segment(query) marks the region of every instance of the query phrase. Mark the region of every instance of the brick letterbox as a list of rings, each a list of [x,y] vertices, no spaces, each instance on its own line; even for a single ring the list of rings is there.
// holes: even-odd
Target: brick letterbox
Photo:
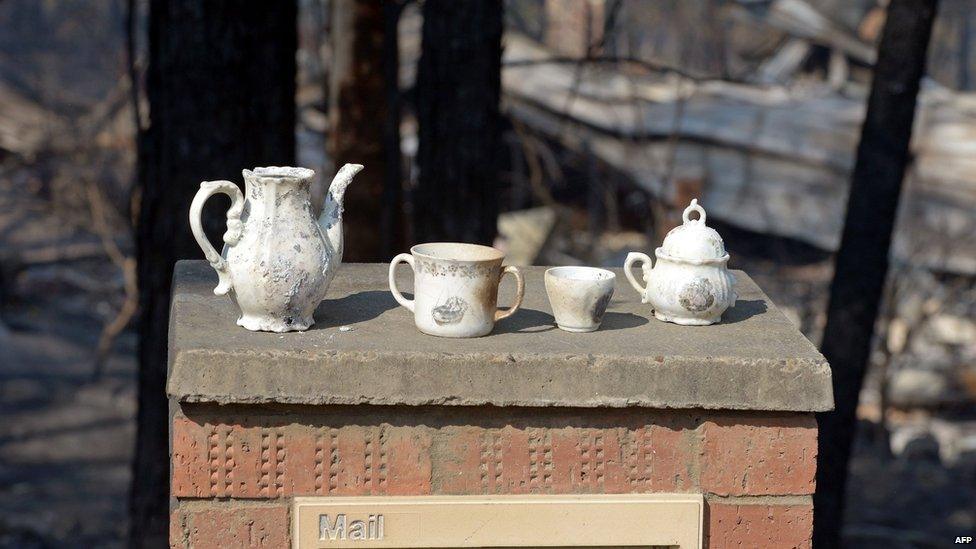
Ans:
[[[621,278],[601,330],[581,335],[554,329],[542,282],[542,268],[528,268],[524,309],[498,326],[490,337],[442,340],[416,332],[410,312],[398,307],[387,291],[385,265],[343,265],[307,333],[252,333],[236,326],[234,304],[211,293],[217,279],[205,262],[185,261],[177,265],[171,323],[170,373],[172,494],[171,547],[290,547],[302,520],[297,510],[320,503],[325,521],[318,547],[353,546],[362,534],[362,546],[399,546],[391,523],[435,544],[488,543],[474,523],[488,524],[490,504],[510,521],[491,525],[490,533],[533,523],[532,545],[546,544],[548,527],[555,545],[572,545],[573,527],[530,522],[564,505],[566,517],[589,516],[603,535],[587,544],[623,544],[628,527],[611,527],[615,516],[688,517],[643,524],[656,545],[719,547],[810,547],[818,432],[813,412],[832,408],[830,373],[826,362],[744,273],[737,273],[740,300],[719,325],[686,328],[657,321]],[[464,534],[430,530],[437,524],[455,524]],[[376,508],[402,514],[381,523]],[[401,288],[411,287],[405,268]],[[503,287],[500,304],[510,298]]]

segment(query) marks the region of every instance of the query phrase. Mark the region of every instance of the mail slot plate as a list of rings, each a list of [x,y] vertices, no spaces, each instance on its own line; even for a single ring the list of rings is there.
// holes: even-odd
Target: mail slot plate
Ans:
[[[292,539],[295,549],[357,548],[528,547],[662,547],[686,549],[701,549],[702,540],[703,498],[696,494],[642,494],[638,495],[577,495],[561,496],[539,495],[502,496],[295,497],[292,512]]]

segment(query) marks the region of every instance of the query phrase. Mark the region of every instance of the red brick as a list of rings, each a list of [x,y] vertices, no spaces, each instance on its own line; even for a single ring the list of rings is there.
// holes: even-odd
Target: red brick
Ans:
[[[293,427],[286,431],[286,435],[282,442],[285,449],[285,459],[282,465],[287,474],[280,477],[283,483],[281,493],[296,494],[326,495],[327,481],[324,475],[328,453],[328,436],[320,430],[305,436],[304,429]]]
[[[709,502],[707,524],[707,548],[782,548],[809,549],[811,545],[813,518],[813,505],[754,505],[728,504]]]
[[[703,436],[701,486],[705,492],[720,495],[805,495],[814,493],[817,450],[817,428],[813,414],[797,414],[785,416],[763,417],[743,414],[731,416],[707,418],[702,427]]]
[[[184,513],[177,511],[172,511],[170,515],[169,524],[169,547],[172,549],[187,547],[189,542],[185,532]]]
[[[216,444],[220,444],[221,438],[225,447],[230,445],[233,449],[233,463],[211,463],[211,470],[224,471],[225,480],[223,484],[218,483],[216,489],[210,489],[211,495],[218,496],[249,497],[249,498],[268,497],[268,493],[277,492],[270,482],[265,486],[264,481],[275,477],[269,473],[266,479],[262,473],[265,458],[269,455],[270,449],[265,451],[264,444],[273,444],[268,433],[256,428],[244,429],[237,426],[219,425],[212,428],[216,435]],[[226,479],[229,466],[230,479]]]
[[[201,437],[202,433],[199,425],[184,417],[177,416],[173,419],[172,430],[172,468],[171,491],[176,495],[199,497],[209,497],[209,478],[206,437]]]
[[[373,435],[372,429],[356,426],[339,428],[335,449],[334,475],[330,476],[333,484],[329,492],[337,495],[348,496],[367,495],[370,491],[372,479],[372,471],[373,459],[371,442],[369,456],[366,452],[367,438],[372,439]]]
[[[697,491],[698,486],[694,477],[698,466],[698,460],[693,431],[683,426],[664,423],[659,425],[652,425],[636,431],[632,443],[630,463],[635,472],[631,477],[636,482],[635,491],[644,492],[678,492]]]
[[[579,430],[574,428],[552,429],[549,434],[551,457],[548,465],[551,470],[549,484],[554,493],[563,494],[571,494],[580,490],[581,465],[579,457]]]
[[[502,426],[450,425],[433,428],[421,425],[343,425],[341,416],[334,428],[320,423],[322,417],[296,418],[289,422],[275,416],[237,418],[231,415],[199,420],[178,415],[173,421],[173,464],[172,493],[177,497],[273,498],[306,495],[430,494],[617,493],[697,490],[698,442],[687,413],[647,415],[630,411],[599,422],[613,427],[578,427],[564,420],[550,420],[540,425],[525,426],[522,422]]]
[[[226,506],[203,508],[196,510],[180,509],[172,513],[170,528],[170,549],[195,549],[268,548],[277,549],[289,547],[290,540],[289,508],[283,504],[274,506],[248,506],[232,507]]]
[[[173,420],[172,447],[173,472],[171,486],[174,497],[191,497],[274,498],[302,495],[430,494],[430,437],[424,428],[400,426],[346,426],[339,428],[294,423],[285,425],[255,425],[232,422],[212,424],[178,416]]]
[[[487,494],[490,474],[489,464],[483,462],[488,451],[484,429],[468,426],[448,426],[439,430],[434,437],[431,450],[432,460],[439,466],[431,472],[434,493],[452,495],[477,494]]]
[[[530,492],[530,481],[531,457],[529,451],[529,432],[525,429],[517,429],[513,427],[507,427],[494,433],[497,450],[497,458],[493,493],[510,494],[525,494]]]
[[[605,493],[629,493],[632,489],[629,476],[630,470],[626,461],[628,447],[626,443],[626,429],[602,429],[600,437],[594,439],[595,457],[599,460],[596,469],[598,476],[598,482],[602,485],[601,490]]]
[[[383,493],[393,495],[422,495],[431,493],[432,465],[430,452],[432,444],[431,436],[426,429],[415,429],[398,428],[387,430],[381,449],[380,464],[380,488]]]
[[[568,428],[561,430],[554,438],[553,446],[556,459],[555,469],[561,472],[559,476],[561,486],[569,493],[626,493],[632,491],[629,475],[632,471],[626,467],[618,429],[581,428]]]

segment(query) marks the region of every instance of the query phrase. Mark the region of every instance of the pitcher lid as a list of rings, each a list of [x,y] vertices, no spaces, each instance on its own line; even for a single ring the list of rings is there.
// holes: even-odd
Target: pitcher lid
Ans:
[[[673,229],[667,234],[661,247],[657,251],[671,258],[697,261],[704,260],[719,260],[728,258],[723,241],[718,232],[711,228],[706,226],[706,212],[698,203],[698,199],[693,199],[690,204],[683,212],[682,217],[683,223]],[[698,219],[691,219],[690,214],[694,212],[698,213]]]

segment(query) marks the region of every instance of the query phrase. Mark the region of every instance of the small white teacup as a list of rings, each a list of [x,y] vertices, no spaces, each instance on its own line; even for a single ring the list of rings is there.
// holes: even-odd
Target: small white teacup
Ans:
[[[389,281],[390,290],[397,302],[413,312],[417,328],[422,332],[430,335],[459,338],[483,336],[491,332],[496,322],[514,314],[520,307],[524,292],[524,279],[516,266],[503,266],[504,253],[492,247],[462,243],[428,243],[412,246],[410,254],[399,254],[390,262]],[[395,283],[395,269],[399,262],[407,262],[414,271],[414,300],[408,300],[401,295]],[[497,310],[498,286],[504,274],[511,274],[515,277],[517,286],[514,304],[506,311]]]
[[[591,332],[599,328],[615,288],[615,275],[611,271],[592,267],[567,266],[550,268],[545,273],[545,286],[557,325],[560,329],[571,332]]]

